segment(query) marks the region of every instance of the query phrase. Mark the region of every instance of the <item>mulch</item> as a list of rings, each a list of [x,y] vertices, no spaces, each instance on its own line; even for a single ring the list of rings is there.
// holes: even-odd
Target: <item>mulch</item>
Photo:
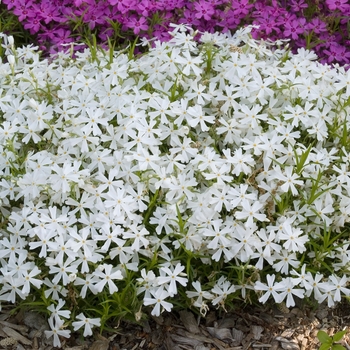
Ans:
[[[179,312],[165,313],[156,318],[151,318],[138,324],[123,322],[116,326],[114,332],[98,334],[85,339],[79,334],[72,334],[70,339],[62,339],[62,348],[53,348],[51,339],[46,339],[44,332],[48,325],[43,316],[31,311],[20,313],[14,316],[10,316],[10,309],[3,308],[0,317],[0,349],[13,350],[134,350],[142,349],[165,350],[307,350],[319,349],[320,344],[317,338],[317,333],[320,329],[325,330],[331,336],[337,332],[350,327],[350,304],[346,300],[331,309],[324,305],[319,305],[316,310],[302,304],[290,310],[279,305],[271,305],[265,308],[249,306],[229,312],[221,310],[211,310],[204,319],[189,310],[184,310]],[[340,343],[346,348],[350,350],[350,334],[345,336]]]

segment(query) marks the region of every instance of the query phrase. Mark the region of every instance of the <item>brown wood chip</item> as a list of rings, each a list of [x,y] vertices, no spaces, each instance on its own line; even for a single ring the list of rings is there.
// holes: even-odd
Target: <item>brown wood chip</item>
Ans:
[[[287,329],[283,331],[281,335],[281,337],[287,338],[291,338],[293,335],[295,331],[296,330],[291,329]]]
[[[240,345],[242,342],[243,336],[244,338],[244,333],[240,330],[233,328],[232,331],[232,335],[237,345]]]
[[[5,321],[0,320],[0,325],[1,325],[17,330],[22,333],[27,333],[29,328],[23,325],[19,325],[15,324]]]
[[[5,338],[1,340],[0,341],[0,346],[5,348],[9,347],[13,347],[13,346],[17,345],[17,340],[11,337],[6,337],[8,338]]]
[[[107,350],[109,347],[109,341],[107,340],[97,340],[90,346],[89,350]]]
[[[32,341],[26,338],[15,330],[9,327],[6,327],[6,326],[1,329],[8,335],[6,336],[13,338],[19,342],[25,345],[32,345]]]
[[[196,334],[191,334],[187,332],[185,332],[185,335],[190,338],[195,339],[204,343],[212,344],[216,346],[219,350],[225,350],[226,346],[226,344],[220,340],[218,339],[212,338],[209,333],[205,334],[206,333],[203,329],[202,332],[203,333],[206,335]]]
[[[173,342],[171,338],[170,333],[167,333],[167,336],[165,341],[165,345],[167,350],[181,350],[181,349],[178,345]]]
[[[184,327],[191,333],[195,334],[199,334],[200,332],[200,330],[193,314],[193,313],[186,311],[180,311],[179,314],[180,314],[180,318],[182,322]]]
[[[231,331],[227,328],[220,328],[210,327],[206,327],[206,328],[210,335],[225,342],[230,343],[234,341]]]
[[[217,327],[220,328],[233,328],[235,326],[236,322],[236,318],[230,317],[217,321]]]
[[[196,350],[209,350],[211,349],[201,344],[199,345],[198,345],[193,349]]]
[[[273,346],[269,344],[261,344],[255,343],[251,345],[253,346],[251,347],[256,348],[270,348]]]
[[[178,334],[171,334],[170,336],[173,341],[180,344],[189,345],[194,348],[199,345],[203,345],[203,344],[200,340],[177,335]]]
[[[260,326],[253,325],[252,327],[251,325],[251,331],[253,334],[254,339],[256,340],[260,340],[260,339],[262,335],[263,330],[264,332],[264,328]]]

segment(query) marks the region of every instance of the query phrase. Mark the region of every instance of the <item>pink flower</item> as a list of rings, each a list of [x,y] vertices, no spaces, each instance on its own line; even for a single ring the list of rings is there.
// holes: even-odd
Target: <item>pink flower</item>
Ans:
[[[202,18],[202,17],[206,20],[211,20],[214,13],[215,13],[214,9],[211,4],[208,3],[204,1],[200,1],[200,2],[194,4],[195,10],[197,11],[195,15],[196,18]]]
[[[250,10],[253,6],[252,4],[249,4],[249,0],[233,0],[232,3],[232,8],[235,16],[240,15],[244,15],[244,16],[248,14]]]
[[[300,26],[300,22],[297,20],[292,20],[291,22],[288,22],[285,24],[285,28],[284,35],[288,37],[292,37],[292,39],[296,40],[299,38],[299,34],[302,34],[304,31],[306,29]]]
[[[133,29],[134,34],[138,35],[140,32],[141,31],[146,31],[148,28],[147,20],[143,17],[137,18],[136,16],[132,16],[126,23],[125,21],[125,26],[126,26]]]
[[[350,6],[350,5],[347,4],[348,1],[346,0],[326,0],[326,3],[329,9],[332,10],[337,10],[337,9],[341,11],[341,12],[345,12],[345,11],[349,10]]]
[[[312,30],[313,30],[313,32],[317,34],[322,33],[328,32],[327,31],[327,27],[326,23],[321,20],[318,18],[313,18],[310,23],[307,24],[307,29]]]
[[[29,30],[31,34],[34,34],[38,32],[41,26],[40,20],[35,16],[35,17],[30,16],[30,17],[27,18],[27,22],[24,24],[24,28],[27,30]]]

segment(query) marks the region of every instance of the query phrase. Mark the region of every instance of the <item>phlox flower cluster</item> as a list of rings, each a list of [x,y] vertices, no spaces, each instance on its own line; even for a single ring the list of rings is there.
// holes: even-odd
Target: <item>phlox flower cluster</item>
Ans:
[[[174,302],[195,307],[204,315],[211,306],[227,308],[234,299],[258,298],[264,304],[268,299],[294,306],[294,297],[308,296],[331,306],[350,292],[347,286],[350,254],[347,230],[350,219],[349,125],[350,71],[319,64],[311,52],[299,48],[297,55],[284,50],[270,50],[271,43],[252,40],[249,26],[232,35],[204,33],[199,44],[183,25],[176,26],[169,43],[155,41],[155,47],[141,57],[131,59],[122,52],[99,52],[96,60],[87,49],[73,60],[64,52],[51,60],[40,59],[35,47],[14,48],[13,39],[2,35],[8,60],[0,65],[0,197],[1,203],[0,272],[0,301],[13,303],[28,299],[37,293],[44,295],[51,329],[47,334],[58,346],[62,337],[69,337],[68,324],[75,330],[83,328],[86,336],[108,319],[108,306],[102,311],[93,307],[98,299],[120,306],[126,291],[134,291],[134,297],[127,296],[125,300],[132,300],[136,317],[147,310],[156,316],[173,308]]]
[[[258,2],[252,11],[252,15],[254,19],[252,23],[259,27],[253,30],[252,34],[255,39],[261,38],[273,40],[290,38],[290,46],[295,53],[299,47],[306,47],[314,50],[322,63],[339,63],[348,67],[350,62],[348,21],[350,14],[350,5],[347,0],[334,0],[318,1],[298,0],[286,1],[264,0]]]
[[[35,1],[13,0],[3,0],[3,6],[16,15],[26,30],[35,35],[42,49],[51,52],[66,50],[79,38],[91,40],[91,33],[96,34],[100,43],[106,46],[108,38],[120,43],[120,37],[133,41],[136,35],[147,40],[155,38],[162,41],[169,41],[171,37],[168,32],[172,23],[185,23],[201,33],[208,31],[212,33],[216,31],[224,32],[233,31],[243,26],[250,25],[258,26],[252,31],[253,37],[273,40],[290,39],[290,47],[296,52],[299,47],[313,48],[323,63],[338,63],[349,66],[350,61],[348,20],[350,15],[350,6],[347,0],[328,0],[324,1],[302,0],[283,1],[275,0],[217,0],[213,1],[201,0],[190,1],[180,0],[173,1],[135,0],[122,1],[114,0],[77,0],[73,1],[63,0],[52,2],[45,0]],[[75,49],[82,48],[78,45]]]

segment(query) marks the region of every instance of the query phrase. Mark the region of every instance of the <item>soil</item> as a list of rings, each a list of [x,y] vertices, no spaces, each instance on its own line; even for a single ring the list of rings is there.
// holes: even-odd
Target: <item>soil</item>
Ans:
[[[84,339],[81,335],[72,333],[70,339],[61,338],[62,345],[59,349],[52,346],[52,340],[45,337],[44,330],[49,328],[47,322],[41,315],[29,311],[14,316],[10,316],[9,310],[3,309],[0,315],[0,349],[15,350],[135,350],[142,349],[165,350],[248,350],[309,350],[318,349],[320,344],[317,338],[318,331],[322,329],[331,336],[341,330],[346,330],[350,325],[350,305],[348,301],[344,301],[332,309],[322,304],[316,309],[301,305],[290,310],[279,305],[271,305],[265,308],[249,306],[226,313],[213,310],[207,314],[206,318],[200,318],[190,311],[186,310],[176,313],[164,313],[159,317],[150,319],[139,324],[122,322],[115,327],[115,332],[96,334],[92,337]],[[339,342],[346,349],[350,349],[350,332]]]

